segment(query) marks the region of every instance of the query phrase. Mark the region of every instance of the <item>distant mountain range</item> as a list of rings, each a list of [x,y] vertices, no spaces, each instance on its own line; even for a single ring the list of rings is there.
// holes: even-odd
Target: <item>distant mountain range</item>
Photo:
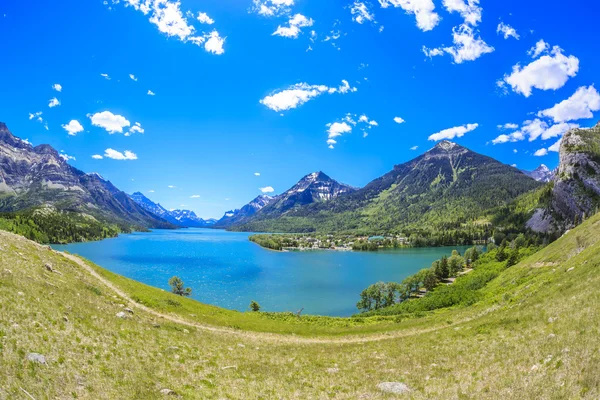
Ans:
[[[61,230],[59,220],[36,221],[38,230],[45,226],[53,227],[52,237],[67,239],[101,238],[115,233],[116,229],[104,232],[99,222],[120,226],[123,231],[134,228],[214,227],[240,231],[273,232],[348,232],[366,234],[405,234],[415,240],[423,237],[431,244],[470,243],[475,240],[486,240],[498,227],[505,233],[520,231],[526,227],[541,233],[561,232],[576,225],[600,208],[600,124],[590,129],[574,129],[564,135],[560,151],[560,165],[555,173],[543,165],[530,172],[524,172],[449,141],[442,141],[430,150],[410,161],[396,166],[389,172],[359,189],[340,183],[320,171],[306,175],[290,189],[275,197],[261,195],[240,209],[229,211],[219,220],[205,220],[188,210],[168,210],[138,192],[128,196],[95,172],[87,174],[69,165],[61,154],[48,145],[33,146],[11,134],[5,124],[0,123],[0,212],[16,212],[43,208],[44,216],[54,211],[79,216],[79,220],[71,218],[69,228]],[[97,222],[88,225],[86,234],[73,233],[81,222],[90,217]],[[18,229],[27,230],[26,226],[21,223]]]
[[[534,170],[530,171],[522,170],[523,173],[529,176],[539,182],[547,183],[551,181],[554,177],[556,171],[551,171],[546,165],[542,164]]]
[[[60,153],[48,145],[33,146],[27,142],[13,136],[4,123],[0,123],[0,211],[11,212],[49,206],[60,212],[74,212],[89,216],[108,223],[115,223],[125,228],[168,228],[173,226],[165,220],[141,207],[126,194],[118,189],[109,181],[94,173],[87,174],[69,165]]]
[[[373,181],[360,190],[339,184],[322,173],[309,175],[287,192],[277,197],[253,216],[230,228],[234,230],[284,232],[330,232],[349,231],[371,233],[397,232],[404,233],[446,232],[457,236],[468,231],[478,231],[482,235],[488,234],[486,226],[490,223],[479,219],[489,211],[512,201],[522,194],[540,187],[541,184],[515,168],[469,150],[455,143],[443,140],[426,153],[406,163],[395,166],[392,171]],[[332,190],[332,195],[320,195],[318,190],[304,194],[303,189],[311,179],[318,181],[307,185],[312,188],[326,187]],[[299,197],[310,201],[294,201]],[[321,182],[329,182],[322,186]]]
[[[186,210],[167,210],[159,204],[152,201],[141,193],[139,192],[135,192],[130,197],[143,208],[148,211],[179,227],[212,227],[217,221],[214,219],[205,220],[197,216],[194,211]]]

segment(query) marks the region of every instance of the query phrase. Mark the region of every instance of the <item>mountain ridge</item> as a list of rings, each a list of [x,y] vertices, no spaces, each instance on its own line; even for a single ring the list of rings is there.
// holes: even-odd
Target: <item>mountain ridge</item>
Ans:
[[[290,211],[280,216],[278,221],[268,215],[266,208],[244,223],[230,229],[237,230],[263,232],[322,232],[357,231],[374,234],[389,233],[414,233],[428,235],[432,232],[447,231],[452,235],[477,230],[478,234],[467,234],[471,237],[488,235],[491,231],[473,225],[486,211],[507,203],[524,193],[537,188],[542,185],[515,168],[502,163],[490,157],[476,153],[456,143],[444,140],[416,158],[394,166],[391,171],[370,182],[364,187],[338,197],[330,201],[309,204]],[[463,224],[470,224],[471,228],[466,229]]]
[[[155,203],[140,192],[134,192],[133,194],[129,195],[133,200],[143,208],[159,216],[169,222],[177,226],[182,227],[198,228],[199,227],[211,227],[215,222],[213,219],[205,220],[197,216],[194,211],[178,209],[172,210],[167,210],[159,203]]]
[[[58,210],[92,215],[97,218],[111,223],[115,222],[123,226],[131,226],[142,228],[173,227],[168,222],[140,207],[123,192],[118,189],[109,181],[94,173],[88,174],[73,167],[50,145],[43,144],[34,147],[11,133],[5,123],[0,123],[0,211],[13,212],[50,205]]]

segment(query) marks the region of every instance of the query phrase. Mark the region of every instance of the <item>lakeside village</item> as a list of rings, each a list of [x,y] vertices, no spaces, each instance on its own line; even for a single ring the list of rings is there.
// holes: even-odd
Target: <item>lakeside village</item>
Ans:
[[[336,235],[328,234],[324,235],[304,234],[256,234],[249,237],[249,240],[265,248],[278,251],[301,251],[324,250],[347,251],[376,251],[382,249],[390,249],[408,247],[421,247],[410,238],[400,235],[375,236],[347,235]],[[485,245],[489,243],[493,243],[495,239],[491,238],[487,240],[474,241],[473,245]]]

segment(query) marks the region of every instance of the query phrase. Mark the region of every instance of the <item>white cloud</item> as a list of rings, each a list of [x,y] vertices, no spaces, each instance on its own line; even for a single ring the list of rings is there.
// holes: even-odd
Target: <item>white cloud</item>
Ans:
[[[348,114],[337,122],[327,124],[328,130],[327,129],[328,137],[326,142],[329,148],[333,149],[337,143],[336,138],[348,133],[352,133],[353,127],[358,127],[363,133],[363,137],[368,137],[368,131],[380,125],[375,120],[371,120],[364,114],[359,116],[354,114]]]
[[[116,115],[108,111],[103,112],[94,114],[90,117],[92,125],[103,128],[110,134],[119,133],[123,133],[123,128],[131,125],[127,119],[120,115]]]
[[[224,53],[223,46],[225,39],[220,37],[217,31],[207,33],[197,34],[196,29],[188,20],[181,10],[181,2],[177,0],[124,0],[125,4],[132,6],[137,10],[141,11],[146,15],[150,14],[149,21],[157,26],[158,30],[170,37],[175,37],[185,43],[189,42],[200,46],[204,45],[205,51],[220,55]],[[196,19],[201,23],[211,24],[215,22],[204,13],[200,13]],[[187,16],[193,18],[193,14],[188,12]]]
[[[129,74],[130,79],[134,81],[137,81],[138,79],[138,78],[134,76],[136,75],[131,74]]]
[[[103,156],[101,155],[95,154],[97,155],[92,155],[92,158],[95,159],[99,160],[103,159]]]
[[[433,141],[437,141],[446,139],[451,140],[455,138],[460,138],[465,134],[474,130],[480,126],[476,123],[474,124],[469,124],[461,126],[451,128],[443,130],[437,133],[433,134],[429,136],[428,140]]]
[[[352,15],[352,20],[357,23],[362,24],[366,21],[375,22],[375,15],[371,12],[369,10],[368,6],[363,2],[355,1],[350,10]]]
[[[211,25],[214,24],[214,20],[209,17],[206,13],[202,12],[200,12],[197,17],[197,19],[200,23],[205,24]]]
[[[552,50],[550,54],[542,56],[524,67],[517,64],[513,67],[513,72],[509,75],[505,75],[503,81],[511,86],[513,91],[528,97],[532,94],[532,89],[536,88],[540,90],[556,90],[564,86],[568,79],[577,75],[579,68],[579,60],[574,56],[565,57],[562,52],[561,47],[555,46]]]
[[[547,52],[548,51],[550,47],[548,43],[546,43],[543,39],[539,41],[538,41],[535,46],[528,51],[528,53],[531,57],[535,59],[536,58],[543,53]]]
[[[313,20],[308,18],[301,14],[296,14],[290,18],[288,22],[288,26],[278,26],[277,30],[271,35],[292,38],[297,38],[301,32],[301,28],[313,26],[314,22]]]
[[[252,10],[257,13],[263,16],[268,17],[276,16],[289,13],[291,5],[294,5],[294,0],[253,0],[254,6]]]
[[[263,193],[270,193],[274,192],[274,188],[270,186],[266,186],[268,187],[259,188],[259,190]]]
[[[69,154],[64,153],[64,151],[60,151],[62,152],[58,155],[65,161],[75,160],[77,159],[73,156],[67,155]]]
[[[226,38],[220,37],[219,33],[215,29],[205,37],[208,39],[205,44],[205,51],[215,54],[220,55],[224,54],[224,45]]]
[[[62,125],[62,128],[66,130],[70,136],[76,136],[76,135],[84,130],[83,126],[76,120],[72,120],[67,124]]]
[[[125,136],[130,136],[135,133],[139,133],[143,134],[145,131],[139,122],[136,122],[130,129],[129,131],[125,133]]]
[[[277,112],[294,109],[319,96],[325,93],[329,94],[338,93],[344,94],[350,92],[355,92],[358,90],[354,87],[350,87],[349,83],[344,80],[339,88],[334,88],[323,85],[310,85],[306,83],[300,83],[292,86],[287,89],[279,91],[260,100],[260,103],[272,110]]]
[[[474,30],[466,24],[462,24],[458,27],[453,28],[453,40],[454,46],[437,49],[428,50],[424,49],[425,54],[431,57],[439,55],[441,50],[449,54],[453,57],[456,64],[460,64],[466,61],[473,61],[485,54],[493,52],[495,49],[483,41],[480,37],[476,37]]]
[[[477,26],[481,22],[482,14],[482,10],[479,6],[479,0],[444,0],[443,3],[444,6],[449,13],[456,12],[460,13],[463,18],[465,23],[473,26]]]
[[[550,126],[544,121],[537,118],[537,119],[525,121],[520,129],[508,135],[504,134],[497,137],[491,142],[494,144],[499,144],[511,142],[516,142],[524,140],[528,138],[531,143],[539,138],[543,140],[548,140],[548,139],[561,136],[569,130],[580,126],[576,124],[561,123]]]
[[[199,195],[193,195],[189,197],[193,199],[194,199],[202,197]]]
[[[148,89],[147,95],[151,96],[155,96],[155,93],[153,91],[149,90]]]
[[[38,122],[43,123],[43,117],[42,119],[43,112],[39,111],[41,112],[29,113],[29,120],[31,120],[36,119]]]
[[[345,122],[339,123],[340,122],[336,122],[334,123],[328,124],[329,129],[328,130],[328,138],[331,139],[338,137],[345,133],[348,133],[352,131],[352,127]]]
[[[512,123],[507,123],[503,125],[498,125],[497,127],[498,129],[511,130],[517,129],[519,126],[519,125]]]
[[[502,33],[504,37],[504,39],[509,39],[507,38],[512,37],[517,40],[521,39],[519,35],[513,27],[509,25],[502,22],[498,25],[497,30],[498,34]]]
[[[544,148],[537,150],[534,154],[534,156],[540,157],[542,156],[546,156],[548,154],[548,150]]]
[[[262,175],[258,172],[255,172],[254,174],[255,176],[259,176]]]
[[[431,58],[444,55],[444,51],[442,49],[438,48],[431,48],[433,49],[428,48],[425,46],[423,46],[422,49],[423,53],[428,57]]]
[[[439,15],[435,11],[435,6],[432,0],[379,0],[381,7],[386,8],[390,6],[399,7],[403,9],[406,13],[415,15],[418,28],[424,31],[430,31],[439,23],[440,19]]]
[[[418,149],[420,147],[418,146],[414,146],[409,149],[413,151],[414,151]]]
[[[600,110],[600,96],[594,86],[586,87],[584,86],[577,89],[577,91],[569,98],[557,104],[553,107],[539,112],[537,116],[551,118],[556,122],[561,122],[593,118],[593,112]]]
[[[561,143],[562,143],[562,138],[561,138],[551,146],[548,149],[548,151],[555,152],[559,152]]]
[[[563,136],[567,132],[572,129],[579,128],[579,124],[565,123],[559,123],[550,127],[550,128],[543,132],[541,136],[542,140],[546,140],[551,138]]]
[[[129,150],[125,150],[123,153],[110,148],[109,148],[105,150],[105,152],[104,157],[109,158],[116,160],[137,160],[137,155]]]
[[[52,87],[52,89],[58,92],[61,92],[62,90],[62,85],[58,84],[54,84]]]
[[[48,107],[53,108],[59,106],[61,104],[59,100],[56,97],[49,100],[49,102]]]
[[[399,117],[395,117],[394,120],[397,124],[401,124],[406,122],[405,121],[403,118]]]
[[[107,80],[111,80],[110,76],[107,74],[103,73],[99,74]]]
[[[148,193],[153,193],[156,191],[152,190],[149,190]]]
[[[168,188],[173,189],[177,187],[173,185],[168,185]]]

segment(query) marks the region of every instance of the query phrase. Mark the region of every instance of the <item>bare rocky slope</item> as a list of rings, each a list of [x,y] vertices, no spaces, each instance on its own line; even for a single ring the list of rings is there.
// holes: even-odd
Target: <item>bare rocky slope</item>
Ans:
[[[573,129],[564,135],[560,149],[560,162],[557,173],[550,183],[550,198],[538,208],[528,223],[528,227],[538,232],[561,232],[572,228],[585,219],[598,211],[600,204],[600,123],[589,129]]]
[[[13,136],[4,123],[0,123],[0,211],[13,212],[44,206],[50,206],[59,211],[69,211],[86,214],[108,222],[145,228],[164,227],[173,227],[169,223],[154,214],[143,209],[126,194],[96,173],[87,174],[69,165],[62,155],[49,145],[33,146],[27,142]]]

